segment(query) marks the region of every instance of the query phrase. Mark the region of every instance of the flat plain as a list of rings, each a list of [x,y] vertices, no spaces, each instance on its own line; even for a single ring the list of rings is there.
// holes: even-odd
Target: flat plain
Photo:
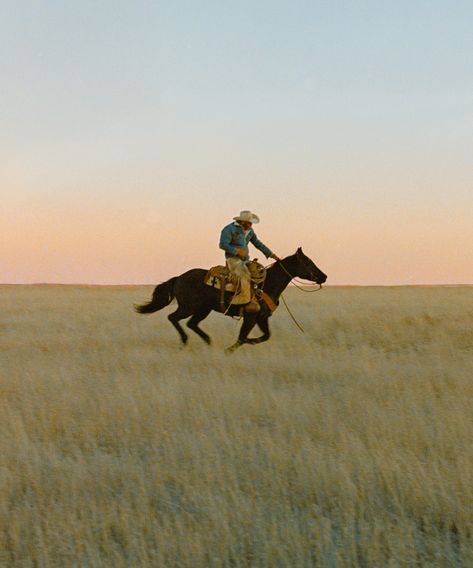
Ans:
[[[473,566],[473,287],[329,287],[310,295],[291,288],[284,297],[306,333],[299,332],[282,305],[270,320],[273,335],[268,343],[244,347],[227,357],[223,349],[235,341],[240,323],[215,313],[201,324],[214,340],[210,348],[189,330],[190,342],[184,349],[166,317],[173,305],[149,317],[133,313],[133,304],[148,301],[153,287],[0,286],[0,567],[298,567]]]

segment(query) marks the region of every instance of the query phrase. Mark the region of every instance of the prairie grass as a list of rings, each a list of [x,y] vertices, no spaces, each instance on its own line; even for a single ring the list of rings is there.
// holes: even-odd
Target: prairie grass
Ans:
[[[214,313],[202,325],[215,341],[210,349],[191,331],[188,347],[181,349],[178,336],[165,317],[174,307],[147,317],[133,313],[132,304],[149,299],[152,287],[1,286],[0,297],[0,567],[296,567],[473,566],[473,363],[473,288],[329,288],[312,295],[289,289],[286,301],[307,332],[299,333],[282,306],[270,321],[273,335],[269,343],[244,347],[227,357],[222,351],[236,339],[239,323]]]

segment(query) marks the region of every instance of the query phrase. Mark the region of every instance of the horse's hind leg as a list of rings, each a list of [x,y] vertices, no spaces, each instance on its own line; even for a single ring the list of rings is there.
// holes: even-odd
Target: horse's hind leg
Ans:
[[[208,334],[207,334],[200,328],[198,326],[199,323],[208,316],[211,310],[210,308],[206,308],[199,311],[193,315],[187,323],[187,326],[200,336],[209,346],[211,344],[211,340]]]
[[[184,345],[187,343],[188,337],[181,325],[180,326],[179,321],[191,315],[191,312],[180,307],[176,311],[168,315],[168,319],[177,330]]]

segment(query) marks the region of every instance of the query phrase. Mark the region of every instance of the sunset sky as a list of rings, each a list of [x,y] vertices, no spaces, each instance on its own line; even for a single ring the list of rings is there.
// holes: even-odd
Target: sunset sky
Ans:
[[[223,262],[218,243],[221,228],[243,209],[253,209],[262,220],[255,228],[259,238],[281,256],[292,254],[299,245],[329,276],[327,284],[473,284],[473,4],[472,0],[218,1],[112,1],[6,0],[0,3],[0,192],[0,283],[156,283],[193,267],[206,267]]]

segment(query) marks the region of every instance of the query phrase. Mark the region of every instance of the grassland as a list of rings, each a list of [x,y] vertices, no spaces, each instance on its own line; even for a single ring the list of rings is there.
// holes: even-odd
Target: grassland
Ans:
[[[473,288],[329,288],[312,295],[289,289],[286,299],[307,333],[299,333],[282,306],[271,320],[273,336],[267,344],[243,347],[231,357],[222,351],[235,340],[239,323],[214,313],[202,324],[215,341],[209,349],[192,331],[188,347],[180,348],[177,334],[165,318],[171,308],[150,316],[137,316],[131,304],[149,299],[152,287],[1,287],[0,294],[0,567],[298,567],[473,566]]]

